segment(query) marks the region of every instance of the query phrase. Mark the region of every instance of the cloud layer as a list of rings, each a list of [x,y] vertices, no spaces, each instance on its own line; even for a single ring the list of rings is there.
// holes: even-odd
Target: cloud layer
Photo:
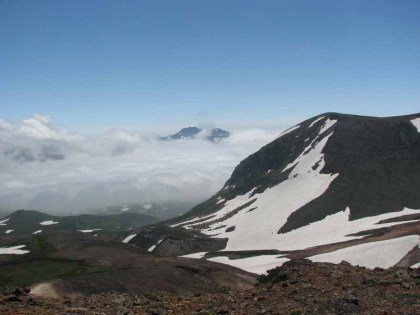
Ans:
[[[281,130],[270,130],[254,129],[232,132],[230,137],[219,143],[207,142],[202,134],[194,139],[171,141],[160,141],[156,139],[146,139],[139,134],[115,130],[98,137],[88,137],[70,132],[61,127],[52,125],[47,116],[36,115],[15,124],[0,119],[0,209],[10,211],[17,209],[40,209],[57,214],[86,212],[90,209],[130,203],[185,203],[194,204],[209,197],[222,187],[237,164],[244,158],[275,138]]]

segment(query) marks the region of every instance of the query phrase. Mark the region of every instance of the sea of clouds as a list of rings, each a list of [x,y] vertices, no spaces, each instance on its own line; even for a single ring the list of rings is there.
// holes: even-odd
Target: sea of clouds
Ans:
[[[18,209],[38,209],[57,214],[88,212],[94,208],[103,208],[108,206],[135,203],[166,203],[187,202],[193,204],[203,201],[219,190],[229,177],[235,166],[243,159],[277,137],[282,130],[249,129],[237,131],[233,130],[230,137],[216,143],[205,140],[205,130],[195,138],[172,141],[162,141],[155,137],[144,138],[140,133],[130,133],[120,130],[114,130],[101,136],[90,137],[72,132],[51,123],[48,116],[34,115],[33,117],[14,123],[0,119],[0,210],[11,211]]]

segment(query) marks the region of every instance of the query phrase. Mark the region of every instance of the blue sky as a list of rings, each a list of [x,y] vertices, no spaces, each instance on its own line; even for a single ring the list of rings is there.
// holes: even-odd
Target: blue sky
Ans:
[[[308,1],[106,1],[25,1],[0,1],[0,117],[14,121],[39,113],[51,115],[53,122],[73,129],[106,126],[137,126],[171,124],[192,124],[201,120],[212,120],[222,127],[229,124],[298,121],[326,111],[385,116],[411,113],[420,111],[420,1],[412,1]]]

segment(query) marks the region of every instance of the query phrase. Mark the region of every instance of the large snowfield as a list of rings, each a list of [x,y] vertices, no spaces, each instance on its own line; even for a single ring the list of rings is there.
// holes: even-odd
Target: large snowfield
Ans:
[[[310,257],[311,260],[317,262],[324,262],[339,263],[344,260],[349,262],[354,265],[358,265],[370,268],[380,267],[383,268],[388,268],[398,263],[408,252],[419,244],[419,235],[411,235],[409,236],[375,242],[367,243],[349,247],[329,253],[317,255]]]

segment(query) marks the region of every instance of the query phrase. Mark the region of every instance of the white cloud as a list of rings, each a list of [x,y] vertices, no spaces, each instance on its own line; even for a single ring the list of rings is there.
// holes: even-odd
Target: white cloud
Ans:
[[[47,116],[35,116],[15,124],[0,119],[0,208],[11,211],[19,208],[47,210],[52,213],[71,212],[83,212],[90,208],[101,208],[111,205],[133,203],[186,202],[196,203],[207,198],[221,188],[235,167],[241,160],[278,136],[280,130],[268,130],[258,129],[233,131],[231,137],[219,143],[212,143],[201,138],[173,141],[161,141],[153,139],[146,139],[139,134],[115,130],[98,137],[87,137],[70,132],[60,127],[51,125]]]

